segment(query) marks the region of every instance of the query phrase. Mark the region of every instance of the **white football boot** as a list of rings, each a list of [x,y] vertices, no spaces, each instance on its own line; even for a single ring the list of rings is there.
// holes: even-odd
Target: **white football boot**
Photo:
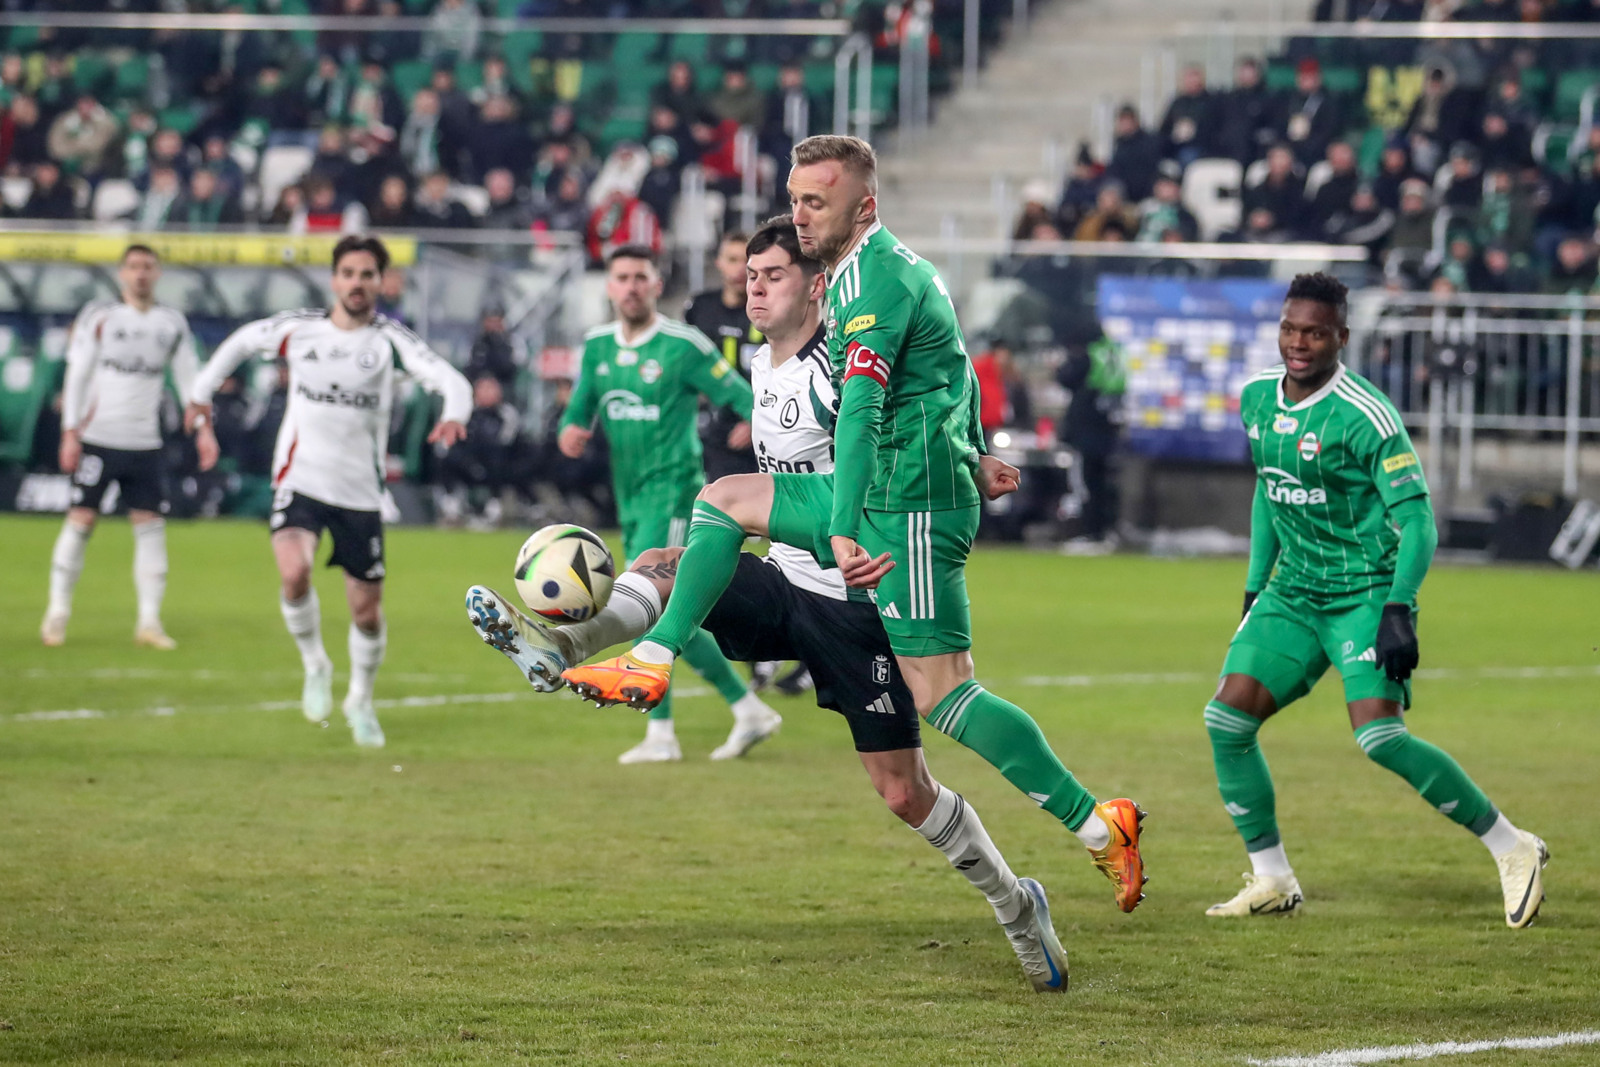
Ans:
[[[1015,921],[1001,924],[1035,992],[1066,992],[1069,983],[1067,955],[1052,926],[1047,899],[1042,885],[1033,878],[1018,878],[1018,889],[1025,902],[1023,910]]]
[[[134,643],[138,646],[164,651],[169,651],[177,649],[177,642],[166,633],[160,624],[140,626],[134,633]]]
[[[557,692],[565,686],[560,674],[570,666],[552,630],[540,622],[523,614],[495,591],[485,586],[472,585],[467,592],[466,603],[469,622],[484,642],[509,658],[535,690],[544,693]]]
[[[305,719],[314,724],[321,724],[327,721],[331,714],[333,706],[332,684],[333,680],[333,663],[325,656],[316,668],[306,668],[302,696],[302,709]]]
[[[1512,851],[1497,859],[1502,886],[1507,925],[1517,930],[1531,925],[1538,914],[1544,898],[1542,882],[1542,869],[1549,861],[1549,850],[1541,838],[1519,829],[1520,842]]]
[[[351,702],[346,701],[342,708],[347,722],[351,728],[354,742],[358,747],[369,748],[383,748],[386,740],[370,701]]]
[[[742,757],[756,745],[777,733],[783,721],[780,715],[751,693],[734,704],[735,724],[725,742],[710,753],[710,760],[721,761]]]
[[[58,647],[65,644],[67,626],[70,616],[66,614],[55,614],[51,613],[45,615],[41,623],[40,634],[42,644],[47,647]]]
[[[1205,914],[1210,917],[1298,916],[1303,902],[1303,895],[1296,879],[1292,874],[1284,876],[1270,876],[1245,873],[1245,887],[1231,899],[1208,907]]]
[[[682,752],[678,741],[675,736],[653,738],[648,736],[637,745],[621,754],[618,758],[619,764],[629,764],[682,761]]]

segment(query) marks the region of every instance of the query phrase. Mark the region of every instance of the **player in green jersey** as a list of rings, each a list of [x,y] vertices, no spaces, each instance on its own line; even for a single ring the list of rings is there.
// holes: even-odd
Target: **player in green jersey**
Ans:
[[[1415,627],[1416,599],[1438,540],[1419,458],[1395,409],[1378,389],[1343,365],[1339,356],[1348,340],[1346,286],[1326,274],[1297,275],[1289,289],[1280,322],[1279,349],[1284,362],[1245,383],[1240,408],[1258,475],[1243,619],[1228,649],[1218,690],[1204,713],[1224,805],[1246,845],[1253,867],[1240,894],[1207,910],[1214,917],[1295,914],[1303,897],[1283,847],[1276,820],[1273,784],[1256,739],[1261,723],[1307,693],[1331,665],[1339,669],[1355,739],[1369,759],[1405,778],[1435,809],[1479,836],[1498,862],[1508,925],[1518,929],[1532,922],[1543,898],[1541,870],[1549,855],[1542,840],[1513,826],[1447,753],[1409,733],[1402,711],[1410,706],[1410,677],[1420,658]]]
[[[674,660],[729,583],[746,535],[760,535],[808,550],[826,565],[837,565],[849,586],[870,589],[920,715],[937,728],[984,757],[1018,788],[1077,835],[1115,887],[1117,906],[1130,912],[1142,897],[1143,869],[1138,847],[1140,810],[1126,798],[1100,804],[1066,769],[1028,713],[979,686],[974,678],[964,565],[978,525],[980,500],[1015,490],[1018,471],[983,453],[976,382],[948,292],[934,268],[897,240],[877,219],[876,157],[869,144],[857,138],[819,135],[796,145],[788,187],[801,247],[828,268],[826,305],[830,353],[840,395],[834,474],[768,473],[723,478],[701,493],[672,601],[656,625],[627,656],[564,671],[563,677],[583,696],[648,708],[665,692]]]
[[[608,256],[606,287],[618,321],[590,331],[586,337],[580,374],[559,427],[558,446],[567,457],[580,458],[598,421],[609,442],[613,485],[626,555],[632,560],[647,550],[684,545],[696,496],[705,482],[696,420],[700,395],[735,412],[741,420],[733,429],[732,447],[748,446],[752,394],[748,383],[719,357],[713,344],[701,332],[656,311],[663,284],[649,249],[625,245]],[[732,706],[736,722],[726,743],[711,753],[717,759],[734,758],[777,731],[782,719],[755,695],[723,656],[712,637],[697,627],[685,642],[684,655]],[[645,740],[619,757],[623,763],[681,760],[668,696],[652,709]]]

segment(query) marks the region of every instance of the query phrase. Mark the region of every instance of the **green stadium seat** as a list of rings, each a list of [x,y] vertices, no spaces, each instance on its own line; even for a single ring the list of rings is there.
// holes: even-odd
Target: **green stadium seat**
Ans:
[[[195,129],[199,122],[200,116],[192,105],[171,107],[163,110],[159,113],[158,118],[160,125],[173,128],[186,136]]]
[[[1362,174],[1372,176],[1377,174],[1384,145],[1389,132],[1380,127],[1370,127],[1363,131],[1357,144],[1358,166]]]
[[[1364,90],[1364,75],[1360,68],[1344,66],[1326,66],[1322,68],[1324,86],[1329,92],[1344,95],[1358,95]]]
[[[1296,74],[1294,67],[1286,64],[1275,63],[1267,66],[1264,79],[1265,85],[1269,92],[1280,92],[1292,90],[1295,86]]]
[[[1519,81],[1524,96],[1542,108],[1549,96],[1551,86],[1549,72],[1540,67],[1530,66],[1521,71]]]
[[[672,60],[682,59],[694,63],[704,63],[708,57],[709,47],[709,35],[684,33],[670,36],[668,44],[668,57]]]
[[[1582,97],[1588,89],[1600,82],[1600,69],[1570,70],[1561,74],[1556,82],[1551,117],[1557,121],[1575,121],[1579,115]]]
[[[458,88],[463,91],[470,91],[481,87],[483,83],[483,63],[476,61],[464,61],[458,63],[455,71]]]
[[[116,66],[113,95],[118,99],[141,101],[145,98],[148,85],[149,66],[147,57],[140,53],[127,58]]]
[[[105,88],[115,76],[108,60],[101,54],[89,51],[80,51],[74,56],[73,71],[73,81],[78,91],[93,93],[97,96],[101,96]]]
[[[752,63],[749,68],[749,75],[752,85],[763,92],[773,92],[777,88],[780,69],[778,63]]]
[[[616,97],[619,104],[647,106],[652,91],[666,80],[666,65],[658,63],[640,63],[635,65],[617,66],[613,72],[615,76]]]
[[[608,153],[617,144],[624,141],[642,142],[648,124],[643,116],[613,112],[601,127],[599,138],[602,152]]]
[[[892,115],[897,111],[899,91],[899,69],[898,64],[879,62],[872,67],[872,81],[871,108],[875,119]]]
[[[63,365],[26,354],[10,329],[0,329],[0,390],[0,463],[26,464],[31,456],[34,434],[38,419],[54,391]]]
[[[432,66],[427,60],[405,60],[394,64],[390,71],[391,84],[401,99],[408,107],[412,96],[420,89],[428,85],[431,78]]]
[[[612,62],[620,70],[629,66],[653,62],[660,50],[660,36],[654,33],[628,32],[618,34],[611,53]]]
[[[500,53],[507,62],[508,74],[514,85],[525,93],[534,90],[535,82],[530,63],[543,47],[543,34],[535,31],[516,31],[503,36],[499,45]]]

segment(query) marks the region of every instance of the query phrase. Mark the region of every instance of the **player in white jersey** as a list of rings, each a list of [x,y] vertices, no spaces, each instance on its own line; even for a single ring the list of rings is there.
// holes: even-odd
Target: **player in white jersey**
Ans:
[[[41,625],[41,638],[46,647],[64,644],[73,594],[106,489],[114,481],[128,507],[135,545],[133,570],[138,604],[135,643],[167,651],[177,646],[164,630],[160,617],[168,567],[164,515],[168,509],[160,420],[162,393],[169,371],[181,396],[196,374],[198,364],[187,319],[181,312],[154,302],[154,287],[161,274],[159,256],[148,246],[134,244],[124,251],[118,273],[121,301],[91,304],[82,310],[74,323],[68,348],[59,457],[61,470],[72,475],[71,505],[52,554],[48,609]],[[209,469],[217,459],[214,437],[200,439],[201,469]]]
[[[730,659],[800,659],[813,671],[818,704],[845,715],[860,758],[875,787],[891,810],[945,855],[987,897],[1036,991],[1058,991],[1067,986],[1067,958],[1052,927],[1043,891],[1033,879],[1016,878],[965,799],[934,781],[923,760],[915,704],[899,670],[874,606],[860,590],[848,590],[837,568],[823,568],[809,553],[774,544],[766,559],[742,552],[734,577],[703,623]],[[758,462],[764,471],[831,471],[834,400],[820,310],[824,286],[821,263],[803,258],[791,217],[781,215],[758,228],[747,246],[747,311],[768,340],[751,362],[755,401],[752,428]],[[616,583],[608,606],[592,621],[556,628],[544,627],[485,586],[472,586],[467,593],[468,618],[483,640],[512,659],[537,691],[550,692],[561,688],[560,672],[614,644],[635,639],[651,626],[671,593],[682,547],[646,551]],[[737,729],[724,748],[738,744]]]
[[[375,312],[375,298],[390,256],[379,239],[351,235],[340,240],[332,256],[332,307],[294,311],[246,324],[227,338],[196,377],[189,399],[188,421],[204,424],[215,390],[248,357],[283,358],[289,370],[289,398],[276,443],[273,473],[272,547],[282,581],[279,607],[304,664],[303,712],[311,722],[323,723],[332,712],[332,666],[321,639],[319,602],[309,579],[323,529],[330,531],[333,547],[328,565],[344,568],[351,621],[348,637],[352,679],[342,708],[358,745],[381,748],[385,740],[372,706],[373,687],[387,640],[380,602],[385,574],[381,507],[390,411],[398,374],[405,373],[444,399],[442,415],[427,441],[449,445],[464,437],[472,390],[465,378],[406,327]]]

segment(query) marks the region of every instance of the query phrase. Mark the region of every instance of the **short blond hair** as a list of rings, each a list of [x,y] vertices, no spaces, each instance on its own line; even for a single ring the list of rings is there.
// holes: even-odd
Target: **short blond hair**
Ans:
[[[871,196],[877,196],[877,159],[874,149],[866,140],[852,136],[830,135],[816,135],[805,138],[794,146],[791,156],[793,166],[805,166],[831,161],[839,162],[845,170],[862,180]]]

